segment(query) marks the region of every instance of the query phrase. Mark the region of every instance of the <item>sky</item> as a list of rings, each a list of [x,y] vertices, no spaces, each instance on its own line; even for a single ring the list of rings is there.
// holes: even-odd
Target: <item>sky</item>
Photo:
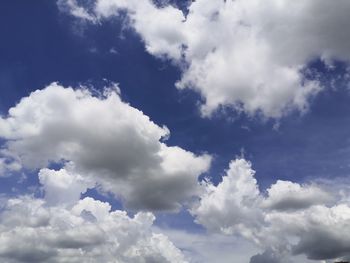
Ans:
[[[38,262],[112,262],[129,263],[196,262],[279,263],[284,262],[329,263],[339,260],[350,260],[350,215],[349,158],[350,64],[350,1],[308,0],[292,3],[286,0],[199,0],[195,1],[179,0],[73,0],[31,1],[11,0],[0,3],[0,106],[0,261],[7,263]]]

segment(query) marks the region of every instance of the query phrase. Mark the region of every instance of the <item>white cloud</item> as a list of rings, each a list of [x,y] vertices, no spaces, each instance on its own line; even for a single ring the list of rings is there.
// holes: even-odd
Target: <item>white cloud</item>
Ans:
[[[268,194],[268,198],[264,201],[263,206],[267,208],[278,210],[289,210],[307,208],[313,205],[330,203],[334,198],[327,192],[316,186],[311,185],[307,185],[303,186],[299,184],[287,181],[279,180],[274,184],[267,190]]]
[[[327,207],[323,205],[314,206],[306,210],[292,213],[283,213],[279,212],[268,214],[267,219],[271,225],[271,230],[285,235],[293,235],[298,237],[297,242],[292,247],[292,252],[295,254],[305,254],[311,259],[317,260],[337,258],[348,255],[350,250],[350,240],[347,235],[343,235],[350,230],[349,222],[350,218],[350,208],[348,204],[339,204],[331,207]]]
[[[192,196],[199,195],[199,201],[190,209],[196,221],[211,231],[208,237],[214,238],[216,232],[237,236],[251,241],[267,252],[255,255],[252,260],[278,259],[283,255],[304,255],[312,259],[340,258],[349,256],[350,240],[342,234],[349,231],[350,209],[344,190],[332,195],[319,186],[279,181],[268,189],[266,197],[261,194],[250,163],[243,159],[233,160],[221,183],[216,186],[207,181],[198,186],[197,176],[208,169],[211,159],[208,155],[197,156],[178,147],[168,147],[161,139],[169,135],[169,131],[153,123],[141,112],[121,101],[118,91],[107,90],[104,96],[94,97],[88,90],[67,88],[53,84],[44,89],[36,91],[24,98],[14,107],[9,110],[8,116],[1,118],[0,135],[7,141],[2,151],[3,163],[20,161],[24,168],[40,169],[39,178],[45,192],[45,198],[19,197],[8,201],[6,207],[0,214],[0,255],[8,262],[90,262],[108,262],[108,257],[120,257],[122,262],[164,262],[165,258],[182,257],[178,250],[163,236],[132,226],[131,230],[121,222],[151,227],[154,217],[146,212],[130,219],[123,211],[111,212],[111,205],[88,198],[79,201],[81,193],[94,186],[96,182],[125,199],[125,203],[134,208],[161,209],[174,209]],[[193,246],[187,243],[186,248],[197,253],[198,258],[210,258],[217,249],[209,250],[210,245],[203,243],[202,237],[192,235]],[[66,165],[58,171],[43,168],[51,162],[62,162]],[[105,235],[108,231],[112,232],[118,237]],[[205,253],[199,253],[199,248],[208,249]],[[114,251],[110,246],[118,246]],[[121,234],[129,233],[132,237]]]
[[[59,171],[52,170],[45,168],[40,170],[39,175],[39,180],[42,185],[45,192],[45,198],[48,204],[52,204],[61,205],[65,204],[69,204],[79,201],[81,193],[85,193],[88,188],[94,188],[94,182],[88,182],[87,179],[82,176],[71,171],[69,171],[69,166],[68,168],[57,170]]]
[[[21,170],[21,166],[18,160],[13,159],[9,161],[7,158],[1,158],[0,156],[0,177],[5,177],[13,172],[17,172]],[[0,122],[0,126],[1,128],[1,124]]]
[[[153,232],[152,227],[155,217],[151,212],[140,212],[131,217],[124,211],[118,210],[112,211],[110,204],[96,200],[90,197],[80,198],[81,193],[85,192],[87,187],[81,176],[64,169],[57,171],[42,169],[39,174],[40,180],[44,187],[45,194],[43,199],[21,195],[14,198],[8,198],[4,195],[0,215],[0,261],[6,263],[42,262],[53,263],[107,262],[134,263],[169,262],[179,263],[186,262],[181,251],[174,246],[164,234]],[[54,195],[60,195],[55,199],[52,203]]]
[[[157,7],[149,0],[96,0],[94,5],[90,6],[90,16],[97,21],[113,16],[119,15],[121,11],[126,11],[130,19],[130,24],[141,36],[149,53],[161,57],[165,56],[180,64],[184,61],[187,66],[181,66],[183,73],[181,80],[177,84],[177,88],[190,88],[198,91],[206,101],[201,108],[203,115],[209,116],[214,111],[222,106],[231,106],[238,110],[242,110],[251,115],[261,113],[267,117],[280,117],[292,110],[306,111],[310,98],[322,89],[318,81],[306,80],[302,72],[313,59],[320,59],[330,66],[334,60],[349,61],[350,30],[348,29],[350,5],[346,0],[337,1],[337,6],[327,0],[309,0],[291,3],[286,0],[273,0],[266,2],[255,0],[238,0],[234,1],[212,0],[197,0],[188,5],[188,14],[184,15],[182,11],[173,6]],[[83,6],[69,4],[73,14]]]
[[[183,44],[185,40],[185,34],[182,30],[184,17],[181,10],[168,6],[159,9],[155,7],[151,1],[127,0],[115,1],[103,0],[101,1],[96,1],[94,11],[97,19],[106,18],[114,15],[118,15],[122,10],[129,12],[131,25],[140,33],[145,43],[146,49],[149,53],[159,57],[166,56],[172,59],[180,60],[182,55]]]
[[[260,223],[263,219],[258,204],[260,201],[259,190],[254,176],[254,172],[251,168],[251,165],[243,159],[239,159],[230,163],[230,167],[227,171],[227,176],[223,177],[223,181],[217,186],[208,183],[204,185],[205,191],[201,196],[199,204],[192,209],[191,213],[196,216],[196,222],[201,224],[211,231],[217,231],[229,234],[239,233],[249,238],[254,238],[255,232]]]
[[[97,22],[95,18],[86,10],[86,7],[82,7],[78,6],[77,0],[58,0],[57,3],[58,6],[61,11],[66,12],[71,12],[72,14],[73,15],[84,20],[85,20],[95,23],[93,22]]]
[[[301,185],[290,182],[279,181],[268,189],[266,197],[259,192],[257,182],[253,177],[255,173],[252,169],[250,163],[243,159],[239,159],[231,162],[227,174],[217,186],[207,183],[203,185],[206,189],[202,194],[191,212],[196,217],[196,221],[211,231],[225,234],[238,235],[252,241],[266,251],[251,258],[251,262],[283,262],[289,258],[294,263],[293,256],[303,255],[313,260],[322,260],[339,258],[349,256],[350,246],[350,239],[344,233],[350,232],[350,207],[347,199],[339,198],[339,193],[330,193],[315,184],[307,185]]]
[[[9,110],[8,116],[0,118],[0,137],[6,140],[5,146],[2,153],[4,159],[20,161],[23,168],[36,169],[47,167],[50,162],[69,162],[70,169],[86,179],[89,185],[94,181],[101,185],[104,190],[113,192],[124,200],[127,206],[138,209],[171,210],[179,208],[180,204],[196,194],[198,186],[197,180],[198,176],[209,168],[211,157],[205,154],[198,156],[179,147],[170,147],[160,140],[170,135],[166,127],[159,127],[140,111],[121,101],[117,89],[106,90],[104,96],[94,97],[87,89],[78,89],[66,88],[54,83],[44,89],[33,92],[27,97],[23,98],[17,105]],[[58,192],[69,187],[76,196],[75,188],[81,183],[65,181],[66,171],[52,172],[43,169],[40,178],[44,183],[45,187],[54,189]],[[60,197],[49,197],[59,203]],[[52,185],[50,180],[55,175],[55,181]],[[57,178],[61,178],[61,184],[58,184]]]
[[[124,211],[111,211],[110,205],[90,198],[86,198],[76,202],[72,208],[57,206],[49,206],[42,200],[26,196],[21,196],[15,199],[8,200],[4,210],[0,215],[0,254],[1,262],[11,263],[24,262],[118,262],[175,262],[185,262],[182,253],[170,242],[166,236],[152,232],[151,227],[155,217],[150,213],[138,213],[131,219]]]

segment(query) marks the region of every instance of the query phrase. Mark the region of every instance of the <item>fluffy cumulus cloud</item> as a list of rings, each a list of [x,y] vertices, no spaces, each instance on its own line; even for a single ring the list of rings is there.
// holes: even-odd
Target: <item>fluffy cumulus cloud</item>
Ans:
[[[0,213],[0,261],[5,263],[44,262],[54,263],[63,262],[116,262],[125,263],[172,262],[177,263],[186,261],[180,250],[175,247],[164,234],[152,232],[152,225],[155,218],[152,213],[140,212],[130,218],[125,211],[112,211],[110,204],[99,201],[89,197],[80,200],[80,194],[87,189],[78,185],[82,179],[78,176],[64,171],[41,170],[40,176],[45,192],[45,197],[41,199],[30,196],[19,196],[15,198],[7,199]],[[53,194],[60,194],[60,203],[52,203]]]
[[[202,95],[204,102],[201,108],[202,114],[208,116],[218,108],[228,106],[250,114],[262,113],[265,117],[280,117],[292,110],[303,111],[307,109],[310,98],[322,89],[322,85],[314,78],[306,78],[303,72],[313,60],[320,59],[330,66],[334,60],[349,61],[350,30],[346,26],[349,22],[350,2],[345,0],[338,1],[336,7],[328,0],[287,1],[283,0],[260,1],[256,0],[200,0],[189,3],[186,14],[174,6],[164,4],[160,7],[155,5],[151,0],[97,0],[88,6],[79,6],[75,0],[60,0],[59,5],[78,17],[84,18],[95,22],[125,12],[129,15],[129,25],[139,33],[143,40],[147,51],[158,57],[166,57],[182,65],[183,74],[176,86],[181,89],[188,88],[196,90]]]
[[[46,199],[47,203],[52,205],[67,204],[77,202],[80,198],[81,193],[85,193],[88,188],[93,188],[95,183],[91,182],[89,184],[88,180],[77,174],[72,171],[70,171],[66,168],[63,168],[57,171],[45,168],[40,170],[39,175],[39,182],[43,185],[43,189],[46,195]]]
[[[211,157],[205,154],[199,156],[176,146],[167,146],[162,140],[170,135],[168,129],[157,125],[141,112],[121,100],[117,88],[106,90],[104,94],[95,97],[87,90],[82,88],[78,89],[66,88],[54,83],[44,89],[33,92],[27,97],[23,98],[18,104],[9,110],[8,116],[0,117],[0,137],[5,140],[5,145],[1,151],[2,159],[0,167],[16,164],[27,169],[39,169],[47,167],[52,163],[65,163],[65,170],[54,172],[57,176],[53,183],[46,175],[53,173],[48,170],[41,170],[40,179],[52,191],[51,202],[59,202],[59,194],[62,187],[73,183],[67,175],[67,171],[76,173],[81,182],[70,186],[80,188],[86,184],[93,187],[95,182],[105,191],[109,191],[124,200],[127,206],[138,209],[164,210],[173,210],[179,208],[180,204],[185,201],[197,192],[198,185],[197,180],[198,176],[209,168]]]
[[[279,180],[274,184],[267,190],[268,194],[268,198],[264,202],[264,207],[277,210],[289,210],[307,208],[313,205],[320,204],[325,204],[332,201],[333,197],[329,193],[322,190],[316,186],[311,185],[307,185],[303,186],[299,184],[288,181],[283,181]]]
[[[293,256],[303,255],[312,260],[323,260],[340,258],[349,256],[350,246],[350,239],[345,233],[350,232],[350,208],[348,200],[342,198],[336,193],[332,194],[326,191],[325,187],[309,184],[302,185],[286,181],[279,181],[271,186],[265,194],[260,192],[250,163],[243,159],[233,160],[222,181],[216,186],[210,183],[203,183],[204,190],[196,204],[191,210],[197,221],[212,232],[238,235],[252,241],[266,251],[251,258],[251,262],[285,262],[292,261]]]
[[[154,217],[151,213],[141,212],[130,218],[124,211],[111,211],[110,205],[88,197],[81,200],[81,195],[90,188],[99,187],[120,197],[128,207],[143,209],[175,209],[192,197],[197,197],[189,208],[197,223],[209,230],[209,236],[219,240],[217,233],[243,238],[264,252],[249,248],[256,255],[250,258],[250,262],[293,262],[294,256],[301,255],[312,260],[323,260],[350,257],[350,238],[343,233],[350,232],[350,209],[347,189],[333,186],[324,186],[319,183],[301,184],[285,181],[277,181],[264,192],[260,191],[251,163],[241,158],[232,161],[221,182],[217,186],[208,181],[198,182],[198,176],[209,169],[210,156],[204,154],[199,156],[176,146],[169,146],[163,141],[169,134],[168,128],[157,125],[141,112],[122,101],[116,87],[105,90],[104,94],[94,95],[85,88],[66,88],[54,83],[44,89],[33,92],[8,111],[8,115],[0,118],[0,135],[5,142],[1,150],[0,168],[4,174],[20,169],[37,171],[45,195],[42,199],[26,196],[9,199],[5,202],[0,213],[0,256],[3,262],[111,262],[111,258],[119,262],[185,262],[184,255],[163,235],[152,232]],[[189,238],[183,245],[201,262],[210,257],[198,248],[209,249],[202,236],[183,234],[173,236],[179,240]],[[49,168],[52,163],[60,164],[60,169]]]
[[[239,232],[248,237],[253,237],[255,230],[262,218],[259,209],[257,209],[260,198],[256,180],[254,178],[254,171],[250,169],[250,164],[242,159],[231,163],[227,174],[219,185],[215,186],[208,182],[204,186],[205,191],[201,196],[200,204],[193,208],[192,212],[197,218],[197,222],[205,226],[210,230],[215,231],[220,231],[224,233],[231,234]]]

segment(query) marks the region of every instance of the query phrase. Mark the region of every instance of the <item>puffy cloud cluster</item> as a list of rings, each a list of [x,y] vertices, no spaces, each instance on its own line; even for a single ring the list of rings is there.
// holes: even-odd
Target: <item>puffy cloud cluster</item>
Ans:
[[[329,193],[322,190],[316,186],[310,185],[301,186],[301,185],[287,181],[279,180],[274,184],[267,190],[268,194],[268,198],[264,202],[264,207],[276,210],[296,210],[309,207],[313,205],[330,203],[334,199]]]
[[[198,0],[190,3],[186,14],[174,6],[168,5],[158,7],[150,0],[95,0],[89,7],[81,6],[74,0],[59,0],[59,6],[68,8],[73,15],[96,22],[112,16],[117,16],[122,12],[126,12],[130,18],[129,24],[142,38],[149,53],[159,57],[167,57],[180,64],[185,62],[186,66],[182,66],[183,74],[177,85],[178,88],[190,88],[199,92],[205,101],[201,108],[203,115],[209,115],[215,110],[223,106],[229,106],[250,114],[261,113],[268,117],[280,117],[294,109],[304,111],[308,106],[309,98],[321,90],[321,85],[317,80],[307,79],[303,72],[310,62],[318,58],[331,66],[334,60],[349,61],[350,31],[347,26],[350,21],[348,14],[350,10],[350,2],[345,0],[337,1],[337,6],[327,0],[308,0],[304,1],[272,0],[268,1],[250,0]]]
[[[219,185],[215,186],[208,182],[204,186],[204,192],[201,196],[200,204],[192,209],[192,213],[197,217],[197,222],[205,226],[212,231],[219,231],[228,234],[232,234],[238,232],[248,237],[253,237],[255,229],[263,218],[261,216],[261,212],[258,208],[258,204],[260,200],[259,191],[254,175],[254,171],[250,169],[250,164],[242,159],[231,163],[227,174]]]
[[[254,242],[266,251],[251,258],[251,262],[284,262],[293,255],[304,255],[313,260],[322,260],[338,258],[349,256],[350,246],[350,239],[345,233],[350,232],[350,207],[347,199],[336,198],[337,193],[332,194],[317,185],[302,185],[286,181],[279,181],[268,188],[266,196],[260,192],[250,163],[243,159],[232,161],[225,177],[216,187],[209,182],[202,185],[205,189],[200,197],[198,204],[191,209],[191,213],[196,217],[196,222],[205,226],[209,231],[240,235]]]
[[[79,185],[81,178],[64,170],[56,171],[44,169],[39,174],[45,190],[45,199],[40,199],[29,196],[21,196],[7,200],[0,213],[0,260],[5,263],[38,262],[56,263],[63,262],[114,262],[127,263],[170,262],[186,262],[181,252],[169,240],[166,236],[152,231],[152,225],[155,218],[151,213],[141,212],[130,218],[125,211],[111,211],[111,205],[88,197],[80,200],[80,193],[87,189]],[[59,203],[52,204],[52,198],[53,194],[58,194]]]
[[[162,140],[170,135],[168,129],[157,125],[141,112],[121,100],[117,89],[106,90],[104,95],[94,96],[87,90],[82,88],[78,89],[66,88],[54,83],[44,89],[32,92],[29,96],[24,98],[15,106],[9,110],[8,116],[0,118],[0,135],[5,141],[1,154],[6,167],[15,164],[27,169],[39,169],[47,167],[51,163],[65,163],[66,168],[79,175],[83,184],[79,183],[74,187],[81,187],[84,183],[93,186],[95,182],[106,191],[110,191],[125,200],[125,204],[133,209],[172,210],[179,208],[180,204],[197,193],[198,188],[197,177],[209,168],[211,157],[205,154],[199,156],[176,146],[169,147]],[[40,175],[40,180],[47,183],[46,187],[59,193],[61,186],[72,183],[66,177],[66,171],[56,172],[61,174],[57,177],[60,181],[55,180],[55,185],[51,185],[46,176],[49,171],[43,169]],[[53,194],[51,202],[56,202],[57,195]]]
[[[47,203],[51,205],[55,205],[75,203],[79,200],[82,193],[85,193],[88,188],[93,188],[95,183],[90,182],[79,174],[74,173],[74,171],[70,171],[69,167],[59,169],[58,171],[45,168],[40,170],[39,175],[39,182],[43,185],[43,189],[45,193],[45,198]]]
[[[140,111],[132,107],[121,100],[117,89],[105,90],[105,94],[94,96],[86,89],[65,88],[55,83],[42,90],[37,90],[21,100],[16,106],[10,109],[8,115],[0,118],[0,135],[5,141],[1,154],[1,170],[5,172],[22,168],[39,170],[39,180],[45,193],[44,199],[22,196],[8,200],[0,212],[0,256],[4,262],[109,262],[116,259],[120,262],[185,262],[182,254],[164,235],[153,233],[151,229],[154,217],[151,213],[138,213],[132,219],[124,211],[111,211],[110,205],[90,198],[80,199],[81,194],[97,185],[118,195],[132,208],[161,209],[175,209],[192,196],[199,197],[190,211],[198,223],[206,227],[210,232],[237,235],[253,242],[266,251],[252,257],[250,262],[280,262],[292,255],[302,255],[318,260],[349,257],[350,239],[344,233],[350,232],[350,210],[348,194],[343,191],[333,194],[316,184],[301,184],[285,181],[278,181],[269,188],[265,194],[260,192],[252,165],[242,158],[232,161],[222,181],[217,185],[207,182],[198,183],[198,176],[209,168],[211,156],[205,155],[198,156],[178,147],[167,146],[162,139],[169,135],[167,128],[158,126]],[[191,248],[198,252],[198,247],[207,247],[200,236],[189,236],[190,240],[199,240],[201,244]],[[60,170],[54,170],[47,168],[52,162],[64,164]]]

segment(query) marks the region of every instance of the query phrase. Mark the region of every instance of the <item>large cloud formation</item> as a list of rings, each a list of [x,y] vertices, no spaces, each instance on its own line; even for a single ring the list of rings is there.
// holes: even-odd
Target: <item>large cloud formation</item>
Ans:
[[[74,172],[84,178],[85,182],[93,187],[95,182],[105,191],[109,191],[123,199],[128,207],[137,209],[168,210],[178,209],[182,203],[198,192],[198,176],[209,168],[211,158],[206,154],[199,156],[176,146],[169,147],[161,140],[169,135],[168,129],[157,125],[141,112],[121,100],[117,88],[106,90],[104,95],[94,96],[87,89],[78,89],[66,88],[54,83],[44,89],[32,92],[29,96],[24,98],[14,107],[9,110],[8,116],[0,118],[0,137],[5,139],[5,144],[1,152],[3,163],[7,170],[23,168],[32,169],[39,169],[47,166],[51,163],[63,163],[66,169]],[[62,172],[61,181],[64,177],[64,172]],[[41,179],[46,180],[42,174]]]
[[[45,199],[40,199],[29,196],[20,196],[9,199],[3,205],[0,215],[0,260],[5,263],[44,262],[52,263],[109,262],[138,263],[165,262],[186,262],[182,254],[169,240],[165,235],[154,233],[151,228],[155,218],[153,214],[139,211],[133,218],[129,217],[125,211],[111,211],[111,205],[88,197],[80,200],[80,194],[85,191],[86,187],[80,185],[80,176],[64,171],[57,171],[45,169],[40,172],[40,179],[45,190]],[[52,203],[52,197],[55,193],[60,202]]]
[[[205,101],[201,108],[202,114],[208,116],[217,109],[223,106],[229,106],[252,115],[258,113],[268,117],[280,117],[292,110],[304,111],[308,107],[309,99],[323,88],[316,77],[306,78],[303,72],[313,60],[320,59],[327,65],[331,66],[334,60],[349,61],[350,31],[348,27],[350,7],[349,1],[341,0],[335,5],[329,0],[284,1],[276,0],[265,1],[255,0],[201,0],[190,2],[186,14],[174,6],[164,4],[160,7],[155,5],[151,0],[97,0],[88,6],[79,6],[76,0],[61,0],[57,2],[62,10],[69,10],[75,16],[95,22],[126,12],[129,17],[129,24],[141,37],[148,53],[158,57],[166,57],[181,65],[183,75],[176,85],[179,89],[190,88],[199,92]]]
[[[260,192],[250,163],[243,158],[232,161],[226,175],[221,182],[216,186],[209,182],[203,183],[204,190],[197,204],[190,211],[196,217],[196,221],[212,232],[240,235],[247,239],[252,241],[266,251],[253,257],[250,262],[286,262],[287,256],[298,255],[302,254],[313,260],[322,260],[340,258],[349,256],[350,246],[350,238],[347,234],[350,230],[350,208],[348,199],[340,197],[337,193],[329,193],[320,186],[307,184],[303,185],[286,181],[279,181],[268,189],[266,196]]]
[[[111,211],[110,205],[88,197],[80,201],[80,195],[89,189],[97,186],[118,196],[131,208],[148,209],[175,209],[192,197],[198,197],[189,210],[196,221],[211,232],[242,237],[252,242],[265,252],[253,256],[250,262],[280,262],[297,255],[304,255],[310,259],[319,260],[349,257],[350,239],[344,234],[350,231],[350,209],[347,189],[337,192],[335,186],[322,187],[318,184],[299,184],[287,181],[278,181],[267,189],[266,193],[261,193],[251,164],[243,158],[231,162],[222,181],[217,186],[205,181],[198,183],[198,176],[208,170],[211,158],[206,154],[199,156],[178,147],[168,147],[162,139],[169,135],[167,128],[158,126],[140,111],[122,101],[117,88],[106,89],[104,94],[93,94],[85,88],[71,89],[53,83],[44,89],[33,92],[8,111],[8,115],[0,118],[0,135],[5,141],[1,153],[1,170],[6,174],[19,169],[32,169],[38,172],[40,182],[45,193],[45,199],[23,196],[7,200],[0,213],[0,256],[6,262],[90,262],[109,262],[111,257],[123,262],[181,262],[185,260],[180,252],[164,235],[154,233],[150,230],[155,216],[149,213],[139,213],[132,219],[123,211]],[[62,168],[54,170],[49,167],[53,163],[59,163]]]

